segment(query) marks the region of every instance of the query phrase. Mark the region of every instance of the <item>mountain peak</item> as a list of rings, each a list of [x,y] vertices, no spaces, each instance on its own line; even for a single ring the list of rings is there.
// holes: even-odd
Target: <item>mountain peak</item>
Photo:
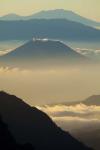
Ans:
[[[84,103],[90,105],[100,105],[100,95],[93,95],[91,96],[86,99],[85,99]]]
[[[93,27],[100,26],[100,22],[97,22],[93,20],[83,17],[75,12],[71,11],[73,10],[58,9],[53,9],[51,10],[44,10],[33,14],[29,16],[20,16],[16,14],[8,14],[4,16],[0,17],[0,20],[11,20],[9,21],[14,20],[23,20],[38,19],[65,19],[81,23],[86,25],[93,26]]]
[[[35,14],[42,13],[69,13],[67,12],[71,13],[75,13],[71,10],[59,9],[53,9],[49,10],[43,10],[37,13],[35,13]],[[34,15],[34,14],[33,14],[33,15]]]
[[[4,55],[7,56],[15,53],[15,54],[19,52],[21,54],[25,55],[25,51],[29,54],[31,55],[35,51],[36,54],[38,48],[38,52],[39,54],[42,53],[45,55],[44,51],[49,55],[51,53],[56,53],[56,55],[59,55],[59,53],[65,55],[65,52],[67,55],[67,52],[75,54],[79,56],[80,55],[81,57],[81,54],[78,53],[68,46],[63,42],[59,40],[45,39],[47,38],[42,39],[44,38],[33,38],[33,39],[27,42],[21,46],[12,51],[7,54]],[[23,48],[23,52],[22,50]]]
[[[14,13],[10,13],[5,15],[2,17],[7,16],[5,17],[10,16],[20,16]]]
[[[90,100],[95,99],[99,99],[100,101],[100,95],[93,95],[89,97],[88,96],[87,100],[92,99]]]
[[[38,42],[36,41],[43,42],[48,42],[49,40],[50,39],[45,39],[33,38],[33,42]]]
[[[14,13],[9,13],[11,14],[7,14],[1,17],[0,16],[0,20],[4,20],[8,21],[15,20],[21,20],[22,18],[23,17]]]
[[[0,95],[5,95],[8,94],[4,91],[0,91]]]
[[[33,39],[27,42],[23,45],[8,53],[0,57],[1,62],[7,63],[7,65],[14,65],[15,62],[16,67],[25,66],[30,67],[34,65],[34,61],[36,65],[48,66],[48,67],[53,65],[57,67],[57,65],[64,66],[65,65],[72,64],[70,65],[77,63],[82,62],[80,63],[86,62],[84,63],[88,62],[88,58],[87,58],[74,50],[61,41],[57,40],[47,39],[37,39],[33,38]]]
[[[65,43],[59,40],[55,40],[44,38],[32,38],[34,39],[28,42],[38,43],[47,44],[45,43],[51,44],[55,44],[66,45],[66,47],[69,47],[65,44],[63,44]]]

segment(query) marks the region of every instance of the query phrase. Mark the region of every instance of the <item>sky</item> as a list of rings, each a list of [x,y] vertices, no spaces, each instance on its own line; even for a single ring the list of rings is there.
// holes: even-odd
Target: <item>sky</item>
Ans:
[[[24,100],[28,103],[32,105],[47,104],[52,103],[56,103],[68,101],[74,101],[83,100],[92,95],[99,95],[100,93],[100,70],[98,65],[97,69],[93,64],[90,68],[90,65],[89,68],[85,66],[85,68],[83,67],[60,68],[58,69],[37,69],[29,70],[25,69],[23,70],[16,68],[0,67],[0,89],[9,93],[12,94],[16,95]]]
[[[71,10],[85,17],[90,18],[97,21],[100,21],[100,0],[0,0],[0,16],[10,13],[16,13],[22,15],[29,15],[42,10],[57,9],[62,9]]]

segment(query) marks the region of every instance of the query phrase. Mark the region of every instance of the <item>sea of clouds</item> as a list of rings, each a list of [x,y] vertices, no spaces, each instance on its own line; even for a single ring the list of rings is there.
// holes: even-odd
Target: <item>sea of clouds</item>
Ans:
[[[83,128],[87,129],[88,128],[92,129],[93,128],[99,128],[100,124],[100,106],[96,106],[94,105],[88,106],[81,103],[80,103],[76,105],[73,105],[69,106],[61,104],[57,105],[52,105],[38,106],[39,109],[47,113],[60,127],[64,129],[72,132],[74,130],[78,129],[78,130]]]

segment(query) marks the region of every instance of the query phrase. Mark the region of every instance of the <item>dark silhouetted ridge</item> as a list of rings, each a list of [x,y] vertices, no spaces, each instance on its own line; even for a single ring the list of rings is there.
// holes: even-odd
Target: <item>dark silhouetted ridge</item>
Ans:
[[[0,118],[0,150],[34,150],[34,149],[31,144],[27,144],[29,143],[23,145],[16,143],[16,141],[10,132],[7,125],[2,121],[1,116]]]
[[[38,150],[42,149],[43,150],[68,150],[91,150],[91,148],[89,148],[74,138],[68,133],[60,129],[47,115],[36,108],[34,107],[33,109],[32,107],[28,105],[20,99],[12,95],[10,95],[4,92],[0,92],[0,114],[2,115],[4,122],[6,122],[8,125],[9,129],[14,137],[15,137],[16,141],[17,142],[22,144],[29,143],[33,144],[34,147]]]

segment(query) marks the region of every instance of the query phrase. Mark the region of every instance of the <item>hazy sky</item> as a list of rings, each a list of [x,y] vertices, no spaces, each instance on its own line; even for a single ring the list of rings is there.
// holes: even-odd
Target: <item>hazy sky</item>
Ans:
[[[95,20],[100,21],[100,0],[0,0],[0,15],[2,15],[10,13],[15,13],[23,15],[28,15],[41,10],[53,9],[57,8],[61,8],[74,11],[78,13],[83,16],[88,17],[86,18],[91,18]]]
[[[100,93],[100,70],[98,65],[97,69],[93,64],[90,68],[90,65],[89,68],[85,66],[85,68],[81,66],[81,68],[79,67],[64,68],[54,69],[42,69],[25,70],[21,70],[17,68],[12,68],[12,69],[0,67],[0,89],[12,94],[16,95],[21,98],[25,100],[30,104],[34,105],[45,104],[59,102],[63,102],[73,100],[82,100],[92,95],[99,95]]]

